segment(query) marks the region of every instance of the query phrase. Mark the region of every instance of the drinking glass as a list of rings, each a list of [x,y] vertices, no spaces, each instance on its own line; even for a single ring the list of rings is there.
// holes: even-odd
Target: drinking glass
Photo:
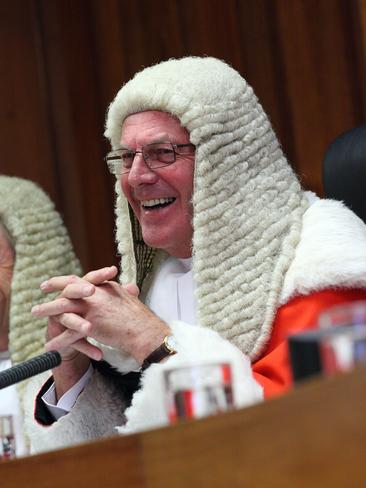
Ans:
[[[15,440],[13,424],[13,420],[11,415],[0,415],[0,461],[10,460],[15,458]]]
[[[330,375],[339,372],[349,371],[357,364],[366,362],[366,301],[357,301],[333,307],[322,313],[319,318],[319,326],[324,333],[322,337],[321,346],[321,357],[324,375]]]
[[[199,418],[227,411],[233,408],[233,400],[232,377],[230,364],[224,363],[222,364],[205,364],[193,365],[167,370],[164,373],[167,409],[169,419],[172,423],[182,418]]]

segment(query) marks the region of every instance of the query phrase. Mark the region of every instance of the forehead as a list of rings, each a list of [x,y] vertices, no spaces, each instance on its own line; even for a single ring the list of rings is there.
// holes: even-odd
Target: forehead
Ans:
[[[153,142],[168,141],[179,143],[184,143],[189,142],[189,133],[180,123],[179,119],[168,113],[160,111],[146,111],[130,115],[123,121],[121,136],[121,144],[130,147],[142,145]]]

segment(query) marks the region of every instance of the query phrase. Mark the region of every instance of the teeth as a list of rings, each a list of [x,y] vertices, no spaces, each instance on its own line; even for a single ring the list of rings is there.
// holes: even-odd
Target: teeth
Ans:
[[[141,204],[144,207],[152,207],[161,204],[170,203],[174,201],[174,198],[161,198],[157,199],[148,200],[141,202]]]

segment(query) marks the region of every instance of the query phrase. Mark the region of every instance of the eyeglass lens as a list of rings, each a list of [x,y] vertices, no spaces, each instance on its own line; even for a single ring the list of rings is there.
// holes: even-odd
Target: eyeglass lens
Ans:
[[[176,159],[176,154],[173,145],[170,143],[153,143],[142,147],[142,151],[134,151],[127,149],[122,149],[111,153],[107,160],[108,165],[111,172],[116,175],[128,172],[131,168],[136,154],[141,153],[146,164],[152,169],[154,169],[166,165],[174,163]]]
[[[143,146],[141,152],[145,161],[148,165],[148,166],[153,168],[156,167],[156,163],[161,163],[170,164],[175,161],[175,154],[174,147],[169,143],[155,143]],[[122,166],[126,169],[130,169],[133,163],[135,155],[139,151],[122,150],[121,153]]]
[[[133,151],[129,149],[122,149],[110,152],[106,159],[110,172],[117,176],[129,172],[133,164],[136,154],[142,154],[144,160],[147,166],[152,169],[156,169],[174,163],[176,160],[177,153],[175,148],[179,148],[178,154],[186,148],[190,148],[195,147],[191,144],[180,144],[176,146],[169,142],[145,144],[141,149],[141,151]]]

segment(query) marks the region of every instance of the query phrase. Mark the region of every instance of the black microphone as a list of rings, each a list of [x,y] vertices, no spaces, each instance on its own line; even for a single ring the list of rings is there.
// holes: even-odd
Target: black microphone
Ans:
[[[35,357],[31,359],[0,372],[0,390],[34,376],[60,365],[62,361],[61,354],[57,351],[50,351]]]

